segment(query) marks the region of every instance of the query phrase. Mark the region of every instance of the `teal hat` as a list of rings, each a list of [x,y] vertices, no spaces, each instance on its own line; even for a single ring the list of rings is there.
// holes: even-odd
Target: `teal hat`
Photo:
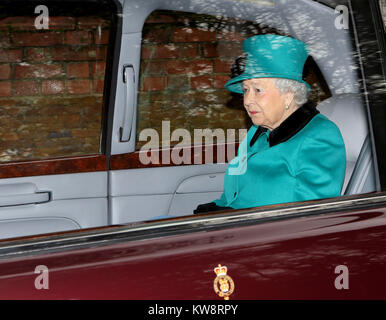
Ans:
[[[229,91],[243,94],[242,87],[242,81],[247,79],[260,78],[281,78],[295,80],[306,85],[308,90],[310,90],[309,84],[302,79],[303,70],[305,62],[308,56],[309,51],[306,44],[299,40],[290,37],[268,34],[270,35],[261,35],[250,37],[243,42],[243,49],[246,54],[246,61],[243,73],[233,78],[224,85]]]

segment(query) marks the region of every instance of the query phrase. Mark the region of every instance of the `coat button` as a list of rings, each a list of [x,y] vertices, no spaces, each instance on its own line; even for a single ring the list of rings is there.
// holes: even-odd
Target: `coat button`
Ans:
[[[237,193],[236,191],[234,194],[234,197],[236,197]]]

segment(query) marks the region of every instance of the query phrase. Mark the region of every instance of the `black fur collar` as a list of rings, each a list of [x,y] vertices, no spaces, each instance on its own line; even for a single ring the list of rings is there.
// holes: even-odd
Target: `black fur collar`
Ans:
[[[268,140],[271,147],[288,140],[308,124],[308,123],[315,115],[319,113],[315,105],[312,101],[309,101],[299,108],[284,121],[282,122],[280,126],[274,129],[269,135]],[[258,138],[262,133],[267,131],[268,129],[260,126],[252,138],[250,143],[251,148]]]

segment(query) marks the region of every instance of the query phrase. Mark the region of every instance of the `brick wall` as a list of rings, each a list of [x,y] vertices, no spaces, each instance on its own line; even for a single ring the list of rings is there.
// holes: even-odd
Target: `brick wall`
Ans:
[[[91,154],[99,152],[99,140],[101,125],[101,116],[107,43],[109,35],[108,21],[97,17],[74,17],[62,16],[50,17],[48,30],[35,30],[34,25],[34,17],[8,17],[0,20],[0,161],[4,161],[55,157],[64,155]]]
[[[138,105],[138,123],[137,134],[143,129],[148,127],[156,129],[161,137],[161,120],[171,120],[171,131],[178,128],[184,128],[193,133],[193,129],[208,128],[246,128],[246,119],[239,96],[230,94],[224,89],[234,57],[242,53],[240,44],[241,34],[233,34],[221,29],[221,21],[204,15],[185,14],[158,11],[148,17],[144,26],[141,60],[141,72]],[[145,143],[137,141],[137,149]]]
[[[232,129],[249,128],[251,123],[243,107],[242,96],[228,92],[223,85],[230,79],[229,75],[232,64],[237,57],[242,54],[242,41],[251,36],[258,34],[278,32],[268,28],[264,28],[249,22],[233,19],[216,18],[212,16],[164,11],[156,11],[149,16],[144,25],[141,62],[141,72],[138,105],[138,115],[137,138],[140,131],[146,128],[156,129],[161,137],[161,126],[162,120],[171,120],[171,131],[178,128],[184,128],[190,131],[193,138],[193,129],[215,128]],[[309,72],[307,80],[313,85],[312,98],[317,101],[326,98],[328,89],[321,87],[315,73]],[[145,143],[137,140],[137,150]]]

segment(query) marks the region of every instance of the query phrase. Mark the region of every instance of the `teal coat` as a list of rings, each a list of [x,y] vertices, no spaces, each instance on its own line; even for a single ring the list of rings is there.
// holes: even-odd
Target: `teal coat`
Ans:
[[[318,112],[312,103],[307,103],[297,110],[277,128],[271,132],[261,127],[253,125],[248,131],[247,135],[240,144],[237,155],[229,164],[225,173],[224,186],[224,191],[220,199],[213,201],[220,207],[231,207],[235,209],[246,208],[275,204],[340,196],[345,174],[346,158],[344,143],[340,131],[336,125]]]

